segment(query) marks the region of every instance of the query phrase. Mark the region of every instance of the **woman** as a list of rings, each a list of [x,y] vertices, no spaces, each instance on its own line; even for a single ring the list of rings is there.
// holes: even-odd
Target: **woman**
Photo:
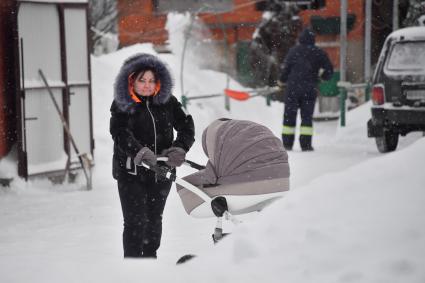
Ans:
[[[172,168],[180,166],[184,161],[186,152],[190,149],[194,141],[194,124],[191,116],[184,112],[181,105],[171,93],[173,85],[171,75],[165,64],[156,57],[148,54],[138,54],[127,59],[121,68],[115,82],[114,93],[114,100],[111,107],[110,132],[114,141],[113,170],[113,177],[117,180],[124,221],[123,243],[124,257],[139,257],[156,258],[156,252],[160,245],[162,229],[162,216],[167,197],[171,187],[171,181],[158,178],[153,171],[141,166],[142,164],[153,165],[157,164],[157,155],[169,157],[165,164]],[[174,141],[173,128],[178,133]]]

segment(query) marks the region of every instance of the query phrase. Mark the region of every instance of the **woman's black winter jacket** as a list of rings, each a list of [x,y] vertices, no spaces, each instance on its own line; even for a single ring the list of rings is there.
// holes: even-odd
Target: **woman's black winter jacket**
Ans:
[[[146,54],[139,54],[127,60],[122,67],[115,83],[115,96],[111,108],[110,132],[114,141],[113,170],[113,176],[116,180],[121,177],[128,176],[129,172],[134,172],[134,164],[133,159],[141,148],[147,147],[159,156],[163,150],[173,146],[182,148],[188,152],[194,141],[194,124],[191,115],[186,114],[181,105],[175,97],[171,95],[172,81],[168,70],[165,65],[154,56]],[[148,67],[155,70],[157,77],[161,83],[161,89],[155,97],[142,98],[142,103],[136,103],[132,101],[128,93],[128,75],[141,69],[141,68]],[[138,166],[137,174],[143,174],[148,170]],[[174,140],[173,128],[177,133],[176,139]]]

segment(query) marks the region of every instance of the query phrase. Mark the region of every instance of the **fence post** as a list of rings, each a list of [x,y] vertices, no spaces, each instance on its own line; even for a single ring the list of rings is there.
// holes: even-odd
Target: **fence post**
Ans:
[[[340,90],[340,125],[341,127],[345,127],[346,125],[345,112],[346,105],[347,91],[345,87],[341,87]]]
[[[346,106],[347,92],[350,87],[351,89],[351,83],[349,82],[343,81],[339,81],[337,84],[340,90],[340,125],[341,127],[345,127],[346,123],[345,115],[346,113]]]
[[[182,94],[181,101],[182,105],[184,109],[187,109],[187,105],[188,101],[187,96],[183,95]]]
[[[370,100],[371,86],[371,84],[369,80],[366,84],[365,93],[365,100],[366,102]]]
[[[269,94],[270,95],[266,95],[266,104],[267,106],[271,106],[271,95]]]

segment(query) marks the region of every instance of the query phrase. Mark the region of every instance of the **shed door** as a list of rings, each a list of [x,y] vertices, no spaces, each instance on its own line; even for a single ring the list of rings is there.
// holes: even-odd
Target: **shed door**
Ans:
[[[48,172],[65,169],[67,157],[64,147],[64,133],[60,118],[48,93],[38,73],[38,68],[43,71],[53,89],[54,95],[62,112],[62,96],[65,85],[62,79],[61,67],[59,14],[55,5],[26,3],[20,3],[18,15],[18,34],[23,43],[23,54],[20,53],[21,78],[20,85],[25,92],[25,99],[21,98],[21,111],[23,135],[23,143],[22,150],[26,153],[28,175]]]
[[[64,10],[64,16],[66,55],[67,73],[69,92],[69,124],[72,135],[76,143],[79,153],[86,153],[90,155],[91,151],[91,137],[90,92],[88,55],[87,30],[87,17],[85,8],[74,8],[66,7]],[[78,158],[73,147],[71,145],[71,162],[78,162]]]

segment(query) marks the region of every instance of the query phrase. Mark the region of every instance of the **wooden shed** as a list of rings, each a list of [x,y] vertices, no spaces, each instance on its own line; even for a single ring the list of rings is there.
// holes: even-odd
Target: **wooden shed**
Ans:
[[[78,156],[70,144],[70,136],[66,133],[61,118],[61,114],[70,129],[71,135],[75,141],[79,152],[88,154],[92,159],[94,146],[92,122],[92,106],[91,91],[88,5],[87,0],[2,0],[0,6],[0,108],[7,109],[12,113],[1,111],[0,118],[0,157],[5,155],[12,144],[16,143],[18,155],[18,174],[25,178],[42,174],[60,174],[66,170],[79,168]],[[40,74],[40,69],[47,80],[47,86]],[[54,105],[54,99],[58,103],[60,115]],[[53,100],[49,93],[49,88],[53,94]]]

